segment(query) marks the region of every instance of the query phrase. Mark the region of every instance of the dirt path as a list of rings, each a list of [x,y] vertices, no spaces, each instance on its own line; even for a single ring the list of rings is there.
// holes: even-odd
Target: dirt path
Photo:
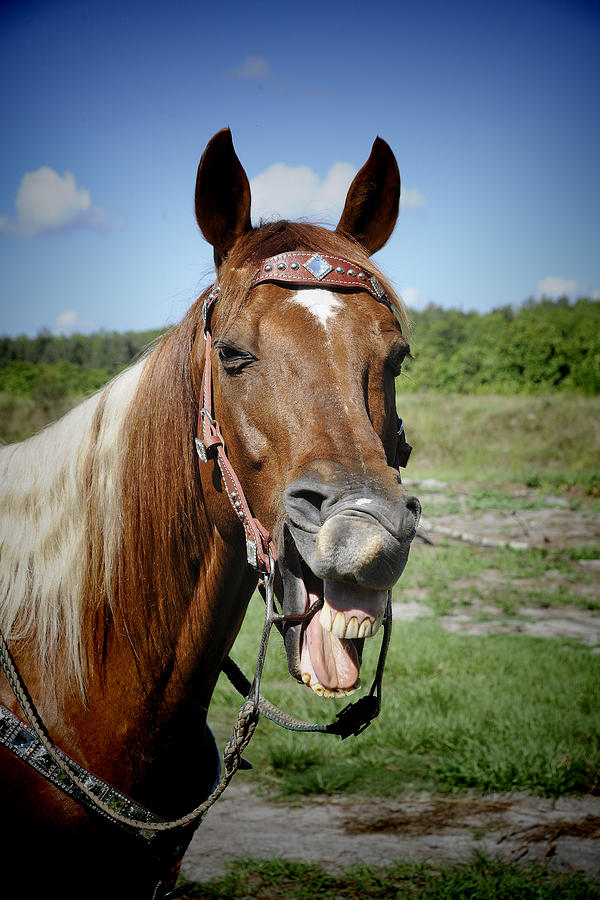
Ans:
[[[182,873],[190,880],[206,881],[224,874],[227,863],[242,857],[279,858],[320,863],[332,872],[360,863],[380,866],[397,861],[464,862],[477,850],[508,861],[539,862],[546,860],[552,870],[562,872],[581,871],[589,877],[600,877],[600,798],[563,798],[555,801],[522,794],[436,798],[424,794],[415,799],[396,801],[334,797],[293,806],[269,803],[252,793],[239,777],[208,815],[200,827],[185,858]]]

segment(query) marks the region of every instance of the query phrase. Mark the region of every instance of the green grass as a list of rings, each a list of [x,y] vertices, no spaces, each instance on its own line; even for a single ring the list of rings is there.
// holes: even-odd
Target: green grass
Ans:
[[[405,423],[407,436],[414,449],[408,471],[415,477],[433,476],[498,484],[509,481],[545,488],[558,489],[576,486],[596,496],[600,490],[600,398],[560,394],[532,396],[458,395],[429,392],[402,392],[401,378],[398,382],[397,408]]]
[[[415,541],[405,572],[394,590],[394,599],[400,601],[414,596],[440,614],[446,614],[465,607],[496,606],[507,614],[513,614],[522,606],[570,606],[585,610],[600,610],[600,592],[593,587],[598,584],[598,573],[586,571],[579,563],[579,559],[596,559],[598,554],[598,546],[582,546],[548,550],[532,548],[525,552],[505,547],[498,548],[440,540],[432,546]]]
[[[41,429],[49,423],[58,419],[81,400],[84,399],[82,395],[57,398],[45,403],[38,402],[30,396],[0,391],[0,444],[24,440]]]
[[[232,865],[226,876],[204,884],[192,885],[181,895],[183,899],[200,898],[207,900],[366,900],[486,900],[552,900],[559,897],[563,900],[595,900],[600,897],[599,882],[587,881],[579,874],[564,875],[551,873],[543,866],[526,868],[499,862],[479,855],[468,863],[436,867],[425,864],[409,864],[399,863],[383,868],[357,866],[337,875],[328,874],[321,866],[278,860],[241,860]]]

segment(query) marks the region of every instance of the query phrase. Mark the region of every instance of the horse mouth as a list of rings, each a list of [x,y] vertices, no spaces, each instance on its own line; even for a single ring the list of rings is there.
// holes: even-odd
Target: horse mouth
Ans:
[[[319,578],[312,571],[293,546],[286,541],[285,561],[280,558],[280,568],[284,586],[283,609],[290,622],[284,633],[290,673],[320,696],[331,698],[347,696],[360,687],[360,669],[364,639],[376,633],[382,622],[387,602],[387,591],[369,589],[352,583]]]

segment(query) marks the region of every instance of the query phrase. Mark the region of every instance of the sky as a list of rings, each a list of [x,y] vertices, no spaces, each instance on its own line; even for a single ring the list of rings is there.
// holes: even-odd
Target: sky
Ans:
[[[479,312],[541,296],[600,296],[600,3],[589,0],[530,0],[495,2],[383,2],[275,3],[127,0],[0,0],[0,334],[163,328],[176,322],[212,278],[212,253],[195,224],[193,200],[197,164],[210,137],[227,125],[252,187],[252,218],[299,217],[336,226],[351,179],[366,160],[377,134],[391,144],[402,175],[401,211],[395,233],[374,259],[410,307],[420,309],[429,303]]]

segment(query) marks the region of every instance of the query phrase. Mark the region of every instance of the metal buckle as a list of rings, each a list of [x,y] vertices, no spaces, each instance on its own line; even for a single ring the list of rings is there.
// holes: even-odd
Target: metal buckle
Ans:
[[[257,550],[256,543],[249,539],[246,540],[247,560],[248,562],[253,568],[257,568]]]

